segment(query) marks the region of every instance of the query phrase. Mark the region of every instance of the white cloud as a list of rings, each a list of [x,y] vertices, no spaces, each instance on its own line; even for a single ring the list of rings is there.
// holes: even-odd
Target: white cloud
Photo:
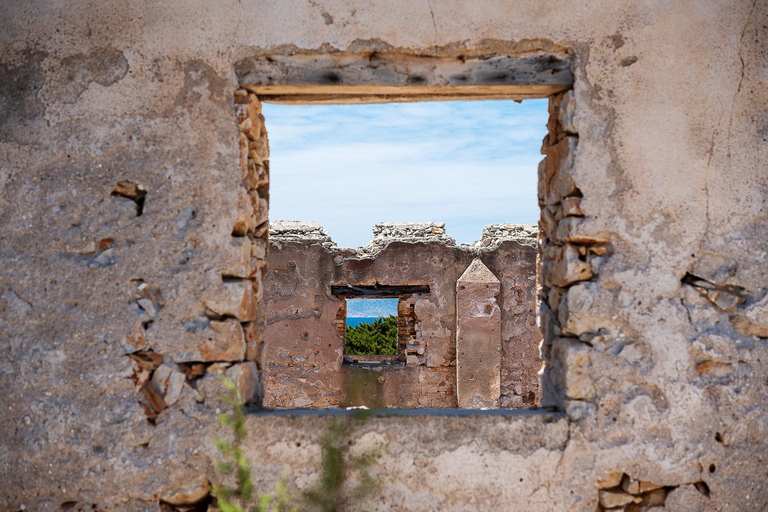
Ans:
[[[397,316],[397,311],[398,299],[369,299],[347,299],[347,318],[351,318],[389,316]]]
[[[478,238],[484,226],[494,222],[530,223],[539,218],[536,197],[537,168],[542,137],[546,134],[547,100],[534,100],[518,104],[508,101],[462,102],[340,106],[298,106],[264,105],[271,146],[271,218],[275,220],[314,220],[323,225],[335,241],[344,246],[362,246],[371,239],[371,226],[376,222],[445,221],[449,234],[461,242],[470,243]]]

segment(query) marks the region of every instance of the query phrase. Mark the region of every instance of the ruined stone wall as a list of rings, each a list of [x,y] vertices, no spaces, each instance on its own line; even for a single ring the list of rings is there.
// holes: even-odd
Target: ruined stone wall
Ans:
[[[474,246],[458,245],[446,235],[443,224],[381,224],[374,227],[374,238],[367,247],[356,250],[337,247],[319,225],[310,223],[278,222],[271,226],[269,269],[264,284],[267,321],[266,340],[265,407],[329,407],[348,406],[430,408],[456,407],[456,281],[475,257],[479,257],[501,281],[502,361],[500,406],[506,408],[532,407],[540,402],[539,372],[541,365],[538,346],[541,338],[536,323],[535,281],[536,233],[533,226],[491,225]],[[406,297],[400,301],[400,309],[411,311],[417,325],[401,326],[403,331],[415,328],[415,336],[403,346],[403,363],[369,368],[343,364],[344,300],[331,292],[332,285],[428,285],[431,293]]]
[[[551,280],[542,293],[546,357],[553,363],[543,380],[544,398],[561,412],[500,416],[377,416],[353,434],[352,444],[378,449],[375,470],[381,485],[371,510],[582,510],[662,507],[666,510],[764,510],[768,501],[766,478],[766,284],[768,101],[765,1],[743,0],[652,2],[509,0],[422,2],[303,1],[27,2],[9,0],[0,14],[0,392],[0,510],[152,510],[204,500],[212,480],[212,441],[221,435],[214,415],[221,405],[198,374],[201,363],[209,376],[244,363],[240,329],[253,318],[211,314],[205,303],[227,290],[253,287],[256,276],[231,278],[221,275],[247,243],[233,232],[244,191],[238,123],[234,113],[238,62],[251,54],[341,52],[372,57],[384,51],[459,60],[486,55],[559,56],[573,76],[571,93],[551,101],[554,115],[547,141],[542,221],[542,266]],[[307,488],[317,474],[322,432],[333,418],[297,416],[279,419],[254,413],[248,419],[255,479],[260,489],[272,489],[285,465],[293,467],[292,489]],[[145,406],[155,409],[140,384],[159,360],[168,367],[150,379],[166,405],[150,423]],[[230,335],[237,357],[207,357],[199,350]],[[146,348],[133,359],[134,340]]]

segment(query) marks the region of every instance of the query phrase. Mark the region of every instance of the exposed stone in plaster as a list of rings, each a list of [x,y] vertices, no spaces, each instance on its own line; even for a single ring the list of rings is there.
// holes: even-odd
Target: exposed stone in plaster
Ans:
[[[736,285],[722,284],[714,283],[689,273],[687,273],[682,280],[682,283],[694,287],[702,296],[706,298],[721,310],[728,312],[732,312],[747,299],[744,288]]]
[[[117,196],[126,198],[132,201],[136,204],[136,216],[140,216],[142,215],[147,192],[144,186],[131,180],[126,180],[122,181],[119,181],[111,194],[113,196]]]
[[[757,336],[763,338],[768,338],[768,294],[760,300],[746,306],[740,311],[736,315],[732,316],[731,321],[738,332],[746,336]]]
[[[388,51],[441,56],[512,54],[521,51],[567,52],[572,56],[573,90],[551,106],[558,121],[551,143],[578,133],[578,147],[570,172],[580,192],[582,242],[568,242],[587,249],[598,291],[591,313],[611,329],[588,340],[597,396],[584,416],[376,417],[352,441],[382,449],[373,469],[382,486],[370,510],[596,510],[600,495],[593,482],[614,471],[670,488],[667,510],[765,510],[765,459],[766,346],[763,339],[738,330],[730,323],[765,297],[766,181],[766,103],[765,3],[752,0],[712,0],[704,10],[697,3],[518,2],[514,9],[469,2],[321,3],[335,21],[331,26],[307,2],[191,2],[149,4],[139,15],[130,2],[6,2],[0,22],[0,254],[4,274],[0,279],[0,386],[0,430],[6,443],[0,453],[0,509],[55,510],[65,507],[125,510],[151,510],[177,483],[211,475],[211,441],[221,436],[215,418],[216,375],[191,378],[190,383],[213,383],[203,403],[185,386],[177,403],[159,413],[160,424],[149,426],[130,377],[134,363],[125,352],[161,347],[165,362],[172,361],[173,347],[198,346],[208,330],[201,297],[218,289],[230,253],[239,175],[238,134],[230,100],[237,86],[232,64],[258,46],[260,54]],[[291,467],[298,487],[311,485],[318,468],[321,436],[333,418],[249,416],[249,454],[263,490],[273,489],[286,465]],[[104,47],[124,53],[130,72],[107,88],[93,81],[74,104],[57,101],[48,85],[61,84],[63,58],[90,55]],[[727,313],[681,279],[686,272],[716,284],[744,287],[746,301]],[[137,179],[151,191],[144,214],[137,219],[133,203],[108,197],[117,180]],[[167,302],[144,333],[149,314],[132,299],[138,277],[161,288]],[[704,253],[723,255],[738,263],[727,281],[714,278],[692,264]],[[542,255],[560,221],[574,212],[567,197],[543,210]],[[560,290],[541,290],[543,329],[557,337]],[[179,217],[195,206],[197,218],[178,228]],[[416,304],[420,319],[438,311],[435,305]],[[121,343],[126,334],[138,341],[129,349]],[[251,144],[261,160],[265,142]],[[99,250],[101,240],[112,238],[113,246]],[[610,244],[590,244],[596,235]]]
[[[211,501],[209,495],[211,488],[208,478],[203,475],[198,475],[191,478],[183,474],[176,475],[170,488],[160,497],[160,502],[168,505],[192,509],[206,506],[203,502]]]

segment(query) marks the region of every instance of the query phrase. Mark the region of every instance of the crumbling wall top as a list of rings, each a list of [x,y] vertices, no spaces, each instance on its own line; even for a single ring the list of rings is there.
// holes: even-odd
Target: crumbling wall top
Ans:
[[[367,255],[376,253],[382,250],[391,242],[406,242],[413,243],[418,242],[437,243],[441,243],[447,246],[456,246],[456,241],[445,233],[445,223],[441,222],[416,222],[412,223],[402,222],[393,222],[391,223],[378,223],[373,226],[372,230],[375,238],[364,248],[357,253]]]
[[[440,241],[448,244],[455,245],[455,240],[446,234],[445,227],[445,223],[439,222],[395,222],[391,223],[378,223],[372,228],[375,239],[400,239],[426,241]]]
[[[446,233],[444,222],[391,222],[375,224],[372,229],[374,237],[365,247],[356,249],[358,253],[371,254],[381,250],[393,241],[439,243],[452,247],[457,246],[455,239]],[[502,242],[512,240],[526,246],[535,247],[538,233],[538,226],[534,224],[511,224],[500,223],[488,225],[484,228],[480,239],[471,245],[464,244],[460,247],[494,251]],[[340,249],[320,224],[312,221],[272,221],[270,225],[270,240],[275,243],[296,242],[320,243],[328,248]],[[352,248],[345,250],[355,252]]]
[[[492,224],[485,227],[482,234],[481,239],[474,243],[474,247],[493,250],[503,241],[514,240],[523,245],[535,247],[537,242],[538,226],[534,224],[505,224]]]
[[[320,242],[327,246],[335,245],[331,238],[320,224],[312,221],[272,221],[270,225],[269,235],[271,240],[277,242],[296,242],[303,241]]]

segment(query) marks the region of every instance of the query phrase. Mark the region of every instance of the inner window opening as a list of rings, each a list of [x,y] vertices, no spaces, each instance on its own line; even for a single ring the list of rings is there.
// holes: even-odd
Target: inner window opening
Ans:
[[[398,299],[346,299],[346,321],[344,355],[346,363],[355,361],[355,356],[396,356],[398,352]]]

